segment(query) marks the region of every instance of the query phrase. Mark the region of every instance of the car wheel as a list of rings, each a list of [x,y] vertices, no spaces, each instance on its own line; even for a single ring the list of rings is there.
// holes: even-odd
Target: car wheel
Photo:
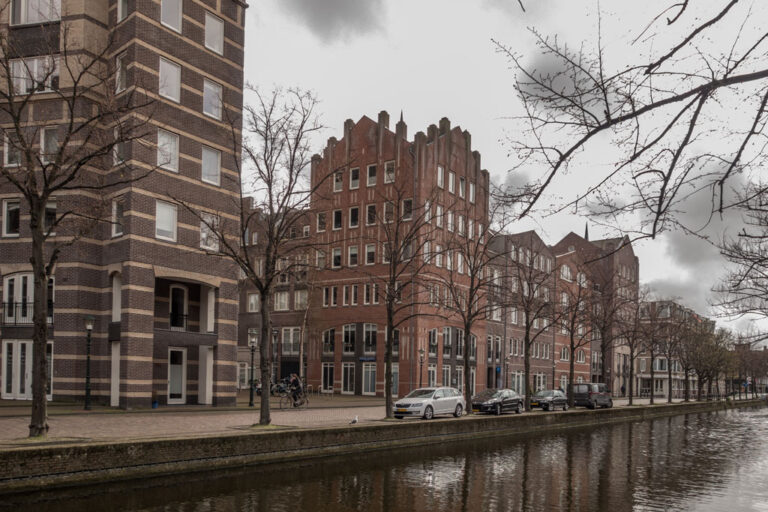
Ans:
[[[613,399],[609,400],[608,404],[608,408],[612,408],[613,407],[613,403],[612,400]]]
[[[434,415],[432,406],[427,406],[424,412],[423,418],[427,420],[428,420],[432,419]]]
[[[502,408],[501,404],[497,404],[495,408],[495,415],[499,416],[500,415],[502,414]]]
[[[567,403],[566,402],[563,406],[563,411],[567,411],[569,407]]]
[[[516,409],[515,413],[520,414],[523,412],[523,407],[521,402],[518,402]]]
[[[461,404],[457,404],[457,405],[454,412],[454,417],[461,417],[463,413],[463,408]]]
[[[399,419],[403,419],[403,416],[401,415],[395,415],[394,418]]]
[[[549,411],[549,405],[547,404],[542,404],[542,410],[545,411]]]
[[[591,401],[587,407],[594,410],[596,407],[596,403]]]

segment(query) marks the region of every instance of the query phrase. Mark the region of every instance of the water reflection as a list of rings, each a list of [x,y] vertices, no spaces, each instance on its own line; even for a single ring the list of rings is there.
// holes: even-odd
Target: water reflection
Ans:
[[[338,458],[302,464],[287,464],[149,480],[15,497],[0,502],[0,509],[48,511],[103,510],[180,511],[335,511],[449,510],[498,512],[507,511],[569,510],[573,511],[690,510],[768,511],[768,442],[764,433],[768,420],[765,408],[683,416],[569,431],[552,435],[530,435],[420,449],[409,448],[372,454],[368,457]]]

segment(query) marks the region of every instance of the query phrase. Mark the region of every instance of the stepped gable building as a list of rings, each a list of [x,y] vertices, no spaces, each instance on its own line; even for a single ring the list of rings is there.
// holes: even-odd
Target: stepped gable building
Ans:
[[[241,118],[246,4],[240,0],[199,1],[181,0],[79,2],[72,0],[15,0],[3,12],[2,29],[10,40],[30,38],[30,30],[43,30],[56,44],[53,50],[61,70],[64,58],[75,58],[77,52],[55,54],[68,41],[96,54],[105,41],[113,41],[107,58],[116,71],[115,97],[139,90],[154,99],[148,136],[119,146],[114,159],[137,169],[155,169],[147,178],[108,191],[112,207],[112,220],[68,247],[64,246],[51,283],[48,349],[51,399],[83,399],[86,369],[86,316],[93,316],[91,378],[93,401],[120,407],[149,407],[154,400],[161,404],[198,404],[231,405],[235,404],[238,297],[236,269],[227,261],[209,256],[216,242],[202,227],[198,217],[173,201],[171,193],[198,211],[235,220],[239,218],[232,199],[238,197],[238,176],[229,120]],[[24,203],[7,183],[0,182],[4,231],[0,235],[0,279],[3,301],[0,361],[3,399],[31,398],[31,316],[32,278],[28,261],[29,244]],[[55,105],[56,95],[49,90],[68,85],[57,80],[36,91],[29,108]],[[50,129],[67,122],[53,109],[40,108],[35,123]],[[66,210],[67,202],[97,200],[88,195],[57,197],[51,213]],[[35,58],[47,58],[27,46],[22,68],[34,69]],[[113,169],[111,161],[100,171],[108,180]]]
[[[617,323],[617,314],[638,300],[639,286],[639,260],[635,255],[628,237],[611,238],[591,241],[572,232],[553,246],[552,250],[560,263],[560,271],[568,273],[562,269],[568,267],[572,276],[577,262],[583,262],[586,283],[591,284],[593,290],[600,293],[600,314],[595,317],[595,325],[590,326],[595,333],[591,345],[591,381],[596,382],[603,382],[603,367],[605,366],[605,380],[615,397],[619,396],[621,387],[629,390],[629,358],[627,348],[622,346]],[[601,349],[603,339],[607,340],[607,349],[604,353]]]
[[[342,139],[330,138],[323,154],[312,159],[312,185],[325,181],[312,199],[311,210],[314,217],[311,228],[315,243],[326,246],[315,254],[316,274],[311,302],[321,308],[309,330],[307,357],[308,383],[327,392],[372,395],[384,395],[385,367],[386,311],[382,300],[387,273],[387,252],[393,241],[387,238],[388,226],[421,222],[415,242],[403,250],[414,256],[399,277],[403,301],[412,305],[411,312],[395,333],[393,393],[400,397],[419,385],[452,385],[462,389],[465,357],[471,361],[472,387],[485,388],[486,355],[484,345],[476,342],[485,336],[485,321],[476,323],[476,331],[465,337],[438,276],[456,270],[459,280],[465,277],[448,247],[450,238],[458,236],[484,236],[487,229],[489,174],[481,168],[479,153],[472,150],[470,134],[444,119],[408,140],[406,123],[401,119],[391,132],[388,112],[381,111],[376,121],[364,116],[357,122],[345,121]]]

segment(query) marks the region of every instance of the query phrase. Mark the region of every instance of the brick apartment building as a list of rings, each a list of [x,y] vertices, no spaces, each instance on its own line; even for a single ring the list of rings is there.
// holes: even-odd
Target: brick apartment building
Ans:
[[[137,169],[155,169],[145,179],[108,190],[113,218],[62,251],[51,282],[49,346],[50,398],[80,400],[84,395],[86,341],[85,316],[94,316],[91,373],[93,401],[124,407],[190,403],[232,405],[235,399],[238,300],[237,273],[233,265],[205,254],[215,245],[196,215],[174,202],[170,194],[197,211],[237,220],[237,171],[227,119],[239,119],[242,108],[244,21],[246,4],[239,0],[200,1],[184,0],[114,0],[95,2],[68,0],[16,0],[3,12],[2,29],[11,40],[33,37],[41,31],[63,51],[66,38],[58,39],[66,27],[69,41],[82,41],[88,51],[98,52],[101,42],[112,39],[107,65],[114,66],[116,98],[139,89],[155,100],[148,137],[121,145],[114,158]],[[3,230],[0,240],[0,271],[4,304],[2,330],[2,399],[30,399],[32,313],[20,307],[32,301],[25,205],[7,183],[0,182]],[[55,104],[54,82],[36,92],[30,107]],[[41,112],[34,123],[52,129],[68,120]],[[68,201],[90,200],[88,195],[57,197],[55,205],[65,211]],[[41,56],[26,52],[18,57],[28,63]],[[47,7],[42,20],[35,9],[41,5]],[[99,170],[110,180],[111,166]],[[61,68],[66,54],[55,55]]]
[[[583,237],[571,232],[553,246],[552,250],[560,263],[560,278],[568,282],[574,278],[573,273],[584,273],[587,284],[600,294],[600,318],[596,318],[597,325],[593,325],[594,334],[590,349],[591,382],[602,382],[603,365],[606,365],[606,381],[614,395],[618,396],[622,387],[629,389],[629,355],[626,347],[621,345],[620,330],[616,320],[617,312],[628,307],[638,299],[639,287],[639,260],[635,255],[628,237],[605,239],[590,241],[587,236]],[[604,354],[601,348],[601,341],[604,337],[613,340]]]
[[[385,253],[387,247],[382,222],[391,222],[395,214],[404,225],[425,214],[414,258],[430,257],[420,276],[407,268],[400,278],[411,283],[401,300],[411,302],[414,315],[395,332],[393,393],[400,397],[419,385],[452,385],[463,388],[464,357],[470,359],[473,388],[485,388],[485,347],[476,341],[485,338],[485,322],[479,322],[465,343],[461,324],[442,298],[444,292],[432,285],[426,275],[439,276],[451,271],[456,259],[445,249],[452,236],[483,236],[487,227],[489,174],[480,167],[480,153],[471,150],[471,134],[453,126],[446,117],[409,141],[402,115],[393,133],[389,128],[389,114],[381,112],[376,121],[364,116],[357,122],[346,120],[342,139],[330,138],[322,156],[312,159],[312,184],[336,172],[312,198],[311,209],[314,219],[311,226],[313,241],[326,247],[315,255],[316,272],[310,299],[317,309],[310,326],[307,343],[307,383],[326,392],[372,395],[384,395],[386,318],[381,281],[387,272]]]

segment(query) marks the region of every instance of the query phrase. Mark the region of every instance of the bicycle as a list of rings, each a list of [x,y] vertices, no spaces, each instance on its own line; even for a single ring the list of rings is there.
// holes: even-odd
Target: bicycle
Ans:
[[[284,395],[280,397],[280,409],[289,409],[302,408],[307,409],[309,406],[309,397],[306,393],[302,391],[299,395],[296,403],[294,403],[293,397],[291,393],[289,392]]]

